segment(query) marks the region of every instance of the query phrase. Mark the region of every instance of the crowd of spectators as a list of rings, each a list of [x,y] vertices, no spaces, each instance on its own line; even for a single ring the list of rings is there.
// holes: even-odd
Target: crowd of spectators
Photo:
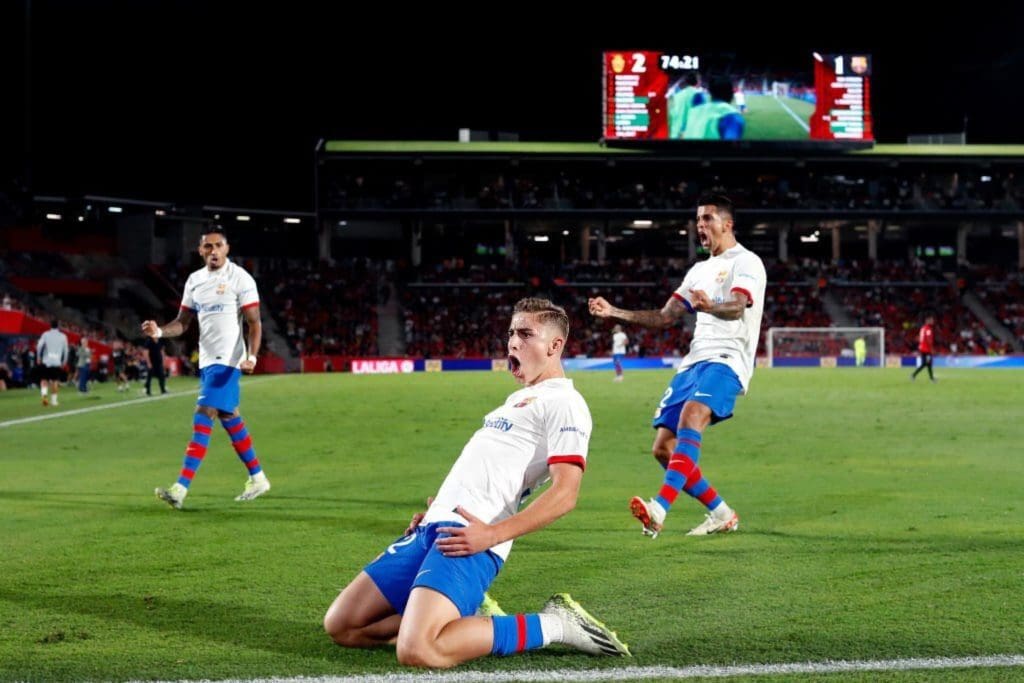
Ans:
[[[926,172],[910,167],[851,167],[842,171],[824,170],[811,166],[764,171],[737,167],[689,167],[683,172],[612,168],[592,164],[589,168],[576,166],[561,170],[511,168],[507,170],[466,174],[454,170],[432,174],[405,173],[392,167],[337,175],[325,181],[326,206],[335,209],[638,209],[691,209],[702,192],[724,192],[741,208],[770,209],[921,210],[940,211],[1015,210],[1024,206],[1024,182],[1011,170],[980,169]]]

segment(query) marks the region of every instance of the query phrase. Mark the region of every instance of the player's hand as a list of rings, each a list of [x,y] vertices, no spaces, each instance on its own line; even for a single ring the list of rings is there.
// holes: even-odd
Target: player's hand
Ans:
[[[599,318],[606,318],[612,315],[613,308],[611,305],[605,298],[599,296],[588,299],[588,306],[590,314]]]
[[[256,365],[255,361],[249,359],[245,359],[240,363],[239,368],[243,373],[248,374],[252,374],[254,370]]]
[[[141,329],[144,335],[155,338],[158,338],[158,333],[159,327],[154,320],[147,320],[142,323]]]
[[[690,289],[691,298],[690,302],[693,308],[698,311],[706,312],[712,308],[713,303],[708,295],[702,290]]]
[[[451,534],[446,537],[438,539],[435,543],[446,557],[456,557],[472,555],[486,550],[495,545],[496,541],[492,526],[469,513],[461,505],[454,510],[469,522],[469,526],[461,527],[440,527],[436,530],[441,534]]]
[[[411,535],[421,523],[425,516],[425,511],[414,513],[407,528],[404,533],[405,537]],[[427,509],[432,505],[434,498],[429,496],[426,501]]]

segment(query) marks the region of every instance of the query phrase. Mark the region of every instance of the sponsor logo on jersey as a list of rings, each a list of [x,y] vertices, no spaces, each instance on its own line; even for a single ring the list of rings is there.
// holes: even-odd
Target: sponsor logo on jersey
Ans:
[[[220,312],[225,309],[225,304],[199,304],[199,313],[207,313]]]
[[[585,439],[588,438],[588,433],[582,430],[575,426],[565,426],[559,429],[560,433],[576,433],[580,435],[580,437]]]
[[[502,417],[497,417],[495,418],[489,418],[484,420],[484,427],[495,429],[504,432],[508,432],[513,427],[513,423],[507,419]]]

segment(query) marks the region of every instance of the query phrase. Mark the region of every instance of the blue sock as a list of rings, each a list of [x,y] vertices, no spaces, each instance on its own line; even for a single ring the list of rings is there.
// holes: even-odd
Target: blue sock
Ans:
[[[655,499],[664,510],[668,511],[674,502],[679,491],[683,490],[687,482],[688,476],[699,460],[702,436],[699,432],[686,428],[680,428],[677,433],[677,441],[675,449],[666,471],[662,488]]]
[[[260,473],[262,469],[253,447],[251,438],[248,433],[244,422],[241,416],[230,418],[221,418],[221,424],[228,433],[234,448],[240,459],[247,468],[250,476]]]
[[[538,614],[516,614],[514,615],[492,617],[493,631],[493,637],[492,654],[503,656],[542,647],[543,637]]]
[[[193,419],[193,436],[187,447],[182,468],[178,482],[187,489],[190,485],[197,470],[201,464],[209,446],[211,430],[215,421],[202,413],[195,413]]]

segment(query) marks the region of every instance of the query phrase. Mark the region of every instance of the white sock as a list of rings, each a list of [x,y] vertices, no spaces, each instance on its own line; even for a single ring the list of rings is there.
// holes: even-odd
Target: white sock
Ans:
[[[48,388],[46,385],[42,385],[44,386],[41,386],[41,396],[45,398],[48,394]]]
[[[558,643],[562,642],[564,635],[563,624],[560,617],[554,614],[544,613],[538,613],[542,634],[543,646],[546,646],[553,642]]]
[[[667,512],[657,501],[658,500],[652,498],[648,503],[649,511],[654,521],[660,524],[664,522]]]
[[[55,392],[52,397],[51,401],[54,406],[58,405],[58,396]]]
[[[719,520],[724,520],[730,518],[734,511],[723,501],[711,511],[712,515]]]
[[[266,477],[265,473],[261,470],[260,472],[252,476],[253,481],[259,483],[266,481]]]

